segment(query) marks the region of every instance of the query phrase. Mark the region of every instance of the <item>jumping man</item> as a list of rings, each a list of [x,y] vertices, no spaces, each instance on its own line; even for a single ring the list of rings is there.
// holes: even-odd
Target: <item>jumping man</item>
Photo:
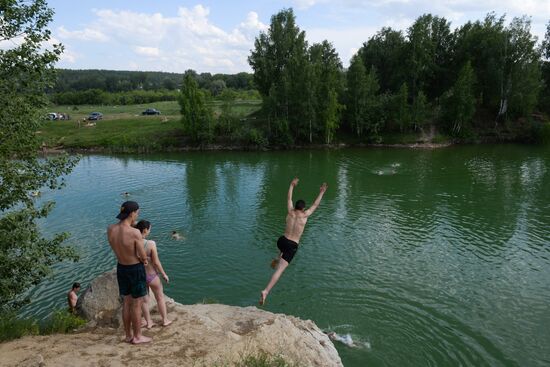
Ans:
[[[299,178],[294,178],[290,184],[287,197],[287,208],[288,212],[286,218],[286,227],[284,235],[278,239],[277,246],[280,251],[277,263],[271,265],[277,268],[267,286],[261,293],[260,301],[260,305],[264,304],[269,293],[272,288],[277,282],[284,271],[292,260],[297,251],[299,241],[303,232],[309,216],[316,210],[319,205],[324,194],[328,187],[326,183],[322,184],[318,195],[313,204],[309,209],[305,210],[305,204],[304,200],[297,200],[293,206],[293,189],[298,184]]]

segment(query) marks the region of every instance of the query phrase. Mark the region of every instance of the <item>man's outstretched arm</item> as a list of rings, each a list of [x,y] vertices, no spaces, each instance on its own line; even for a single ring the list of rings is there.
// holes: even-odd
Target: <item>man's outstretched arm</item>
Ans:
[[[287,196],[287,209],[289,212],[294,209],[293,200],[293,188],[297,185],[299,180],[298,178],[295,178],[291,181]]]
[[[305,215],[310,216],[316,210],[320,203],[322,199],[322,198],[328,187],[329,186],[325,183],[323,183],[320,188],[320,191],[312,206],[305,211]]]

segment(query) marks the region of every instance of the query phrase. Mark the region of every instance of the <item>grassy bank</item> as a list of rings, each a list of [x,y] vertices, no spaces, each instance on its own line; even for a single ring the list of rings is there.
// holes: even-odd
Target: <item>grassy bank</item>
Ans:
[[[101,150],[115,152],[155,151],[176,149],[185,147],[187,143],[180,120],[179,106],[177,102],[160,102],[152,104],[121,106],[76,106],[50,106],[45,113],[52,112],[68,114],[71,120],[47,121],[38,132],[39,139],[49,148],[76,150]],[[232,103],[232,113],[239,118],[244,118],[257,111],[260,107],[260,101],[253,100],[249,101],[239,100]],[[84,121],[91,112],[97,112],[103,113],[103,119],[98,121]],[[141,116],[141,112],[148,108],[155,108],[161,111],[161,115]],[[216,116],[221,112],[222,102],[211,100],[210,104]]]
[[[98,151],[110,153],[123,152],[145,152],[196,149],[197,145],[192,143],[185,135],[180,120],[179,106],[177,102],[159,102],[154,104],[148,104],[124,106],[80,106],[76,109],[71,106],[52,106],[44,113],[53,112],[69,114],[72,119],[65,121],[46,121],[38,134],[39,138],[48,149],[63,149],[71,151]],[[476,130],[458,140],[447,135],[437,132],[435,128],[426,127],[423,132],[383,132],[376,136],[361,137],[342,131],[335,137],[333,146],[361,146],[368,145],[426,147],[430,148],[444,146],[454,143],[528,142],[545,143],[550,142],[550,123],[536,123],[524,121],[520,124],[503,124],[487,130]],[[203,149],[242,149],[267,146],[267,139],[256,125],[265,123],[257,113],[261,107],[261,102],[256,100],[247,101],[243,100],[233,102],[232,113],[237,119],[231,134],[218,134],[208,146],[202,146]],[[91,124],[84,119],[92,112],[103,112],[103,119]],[[147,108],[156,108],[162,112],[160,116],[142,116],[141,112]],[[212,100],[209,104],[217,117],[221,112],[222,102]]]

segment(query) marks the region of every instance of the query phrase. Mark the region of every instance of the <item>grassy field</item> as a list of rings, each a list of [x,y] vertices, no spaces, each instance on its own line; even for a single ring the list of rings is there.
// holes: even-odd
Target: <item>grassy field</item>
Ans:
[[[168,149],[182,146],[184,140],[178,102],[173,101],[138,105],[118,106],[94,106],[90,105],[80,106],[76,109],[72,106],[50,106],[44,113],[52,112],[69,114],[71,119],[64,121],[46,121],[41,129],[37,133],[42,142],[49,148],[88,149],[99,148],[114,151],[144,151]],[[261,102],[256,100],[248,101],[234,101],[232,111],[236,116],[245,117],[258,110],[261,106]],[[103,113],[103,119],[92,124],[84,120],[92,112],[99,112]],[[147,108],[155,108],[161,112],[161,116],[142,116],[141,112]],[[220,113],[222,103],[217,101],[209,102],[216,116]]]

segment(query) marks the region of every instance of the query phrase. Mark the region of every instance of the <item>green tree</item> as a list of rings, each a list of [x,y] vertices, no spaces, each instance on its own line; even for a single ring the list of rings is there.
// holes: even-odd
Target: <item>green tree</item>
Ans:
[[[359,54],[363,60],[366,71],[374,67],[377,73],[379,85],[382,92],[397,92],[399,88],[409,74],[408,66],[405,60],[407,49],[407,44],[402,32],[394,30],[388,27],[384,27],[374,36],[367,41],[360,49]]]
[[[539,102],[539,108],[545,112],[550,113],[550,20],[547,25],[545,36],[541,46],[541,53],[543,58],[541,68],[541,73],[543,84],[541,95]]]
[[[446,122],[451,133],[456,136],[460,135],[464,130],[470,127],[475,112],[476,104],[474,93],[475,74],[471,65],[468,61],[461,70],[455,83],[449,92],[446,93],[443,103],[443,117]]]
[[[309,141],[312,141],[312,127],[311,120],[316,122],[314,130],[322,132],[324,143],[330,144],[340,123],[340,112],[342,108],[338,98],[342,88],[341,77],[342,69],[342,65],[338,55],[332,44],[325,40],[321,43],[312,45],[309,50],[310,60],[309,70],[313,70],[307,76],[309,82],[305,92],[310,103],[306,109],[310,115],[310,126]]]
[[[408,38],[406,58],[403,62],[408,66],[408,73],[411,90],[411,94],[413,102],[419,91],[426,91],[430,98],[438,97],[446,90],[450,87],[451,80],[448,75],[448,68],[450,64],[451,56],[451,48],[453,44],[454,37],[450,30],[450,23],[444,18],[437,17],[430,14],[425,14],[418,18],[408,30]]]
[[[400,131],[404,131],[411,121],[410,110],[408,99],[409,92],[408,91],[408,87],[406,83],[403,83],[400,88],[396,100],[396,112],[397,110],[396,118],[396,122],[398,123]]]
[[[531,34],[530,29],[531,25],[530,20],[526,17],[522,17],[513,19],[506,32],[507,36],[506,54],[501,101],[501,105],[507,104],[512,118],[524,116],[529,116],[533,111],[538,102],[539,93],[541,89],[542,85],[540,70],[540,50],[536,46],[536,37]]]
[[[181,120],[184,126],[185,131],[195,142],[206,142],[210,140],[212,136],[212,125],[213,121],[211,109],[206,105],[206,98],[203,91],[198,88],[198,85],[192,73],[186,73],[184,77],[180,92],[178,96],[178,102],[180,106],[180,111],[182,116]]]
[[[248,59],[251,66],[254,71],[254,81],[262,97],[263,103],[263,108],[267,115],[269,133],[273,132],[276,139],[283,143],[288,143],[300,139],[306,140],[308,135],[308,118],[303,107],[303,95],[307,82],[307,43],[305,39],[305,33],[297,27],[292,9],[285,9],[272,16],[270,26],[267,32],[263,32],[256,38],[254,47]]]
[[[415,99],[414,99],[411,112],[411,121],[413,129],[416,130],[423,127],[429,120],[431,115],[430,108],[426,95],[421,91],[420,91]]]
[[[69,173],[76,163],[76,159],[65,157],[38,159],[37,155],[40,145],[36,133],[43,121],[41,112],[47,101],[44,94],[45,89],[53,87],[55,74],[53,67],[62,52],[60,44],[48,49],[42,47],[50,38],[50,31],[46,28],[54,13],[43,0],[27,1],[3,1],[0,13],[0,41],[9,41],[10,48],[0,49],[0,123],[0,312],[16,309],[29,300],[21,296],[30,286],[37,284],[51,272],[51,266],[60,261],[78,258],[73,248],[62,246],[67,234],[58,234],[50,238],[44,238],[40,233],[36,221],[47,216],[53,205],[51,201],[38,208],[30,194],[46,186],[52,189],[61,187],[63,183],[62,176]]]
[[[365,129],[366,116],[367,112],[367,77],[364,64],[360,56],[356,54],[352,58],[347,74],[347,85],[346,108],[346,118],[350,128],[360,137]]]

